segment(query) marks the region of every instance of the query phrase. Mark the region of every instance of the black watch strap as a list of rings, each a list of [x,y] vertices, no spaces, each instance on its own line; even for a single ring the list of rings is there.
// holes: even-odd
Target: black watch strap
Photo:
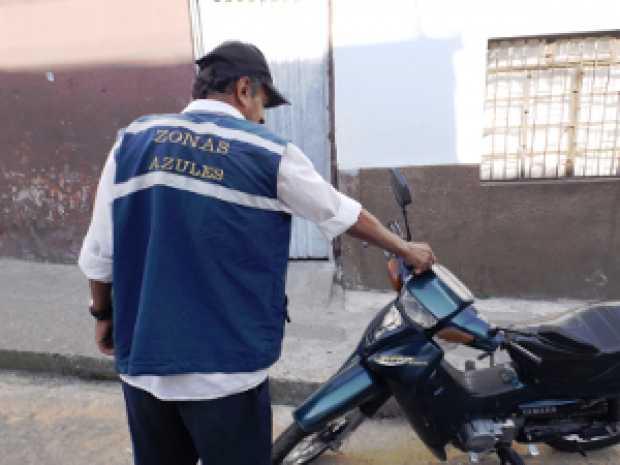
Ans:
[[[106,310],[102,311],[98,311],[93,308],[93,306],[89,306],[89,311],[92,316],[98,321],[102,321],[111,320],[113,312],[112,307],[110,307]]]

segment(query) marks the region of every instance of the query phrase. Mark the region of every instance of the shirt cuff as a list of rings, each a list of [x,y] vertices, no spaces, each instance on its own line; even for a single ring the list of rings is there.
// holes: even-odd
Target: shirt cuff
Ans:
[[[325,221],[317,224],[323,235],[330,241],[334,238],[346,231],[357,222],[362,208],[360,203],[343,194],[338,191],[339,201],[339,206],[338,211],[335,216]]]
[[[108,283],[112,283],[112,261],[113,260],[96,255],[91,252],[86,250],[83,247],[78,260],[78,266],[86,277],[90,280],[98,281]]]

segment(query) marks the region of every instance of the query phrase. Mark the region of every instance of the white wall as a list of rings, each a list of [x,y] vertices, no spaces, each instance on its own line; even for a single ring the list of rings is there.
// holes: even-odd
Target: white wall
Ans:
[[[367,167],[465,163],[479,163],[481,151],[487,39],[501,37],[617,29],[620,15],[620,0],[497,0],[493,1],[475,0],[333,0],[335,81],[336,93],[336,131],[339,168],[344,169]]]

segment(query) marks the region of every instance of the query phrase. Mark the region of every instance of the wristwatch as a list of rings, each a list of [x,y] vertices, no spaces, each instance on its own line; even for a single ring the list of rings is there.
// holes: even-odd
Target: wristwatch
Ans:
[[[98,321],[104,321],[111,320],[112,318],[113,310],[111,306],[107,309],[102,311],[100,310],[96,310],[91,304],[89,307],[89,311],[92,316]]]

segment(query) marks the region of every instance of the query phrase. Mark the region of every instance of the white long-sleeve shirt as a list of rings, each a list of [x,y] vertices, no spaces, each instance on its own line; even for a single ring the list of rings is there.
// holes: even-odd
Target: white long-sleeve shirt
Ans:
[[[294,214],[314,222],[326,238],[330,240],[347,230],[357,221],[361,208],[359,203],[334,189],[314,168],[311,162],[297,146],[289,142],[282,156],[277,179],[277,199]],[[162,376],[146,375],[134,376],[120,375],[124,382],[147,391],[160,399],[169,400],[199,400],[219,398],[248,390],[266,380],[268,369],[255,372],[245,373],[193,373]],[[112,206],[114,181],[116,169],[114,155],[116,147],[113,147],[105,163],[98,187],[91,224],[84,240],[78,263],[82,271],[89,279],[105,282],[112,282],[113,243]],[[244,117],[237,109],[226,103],[208,99],[192,101],[183,112],[197,111],[223,113],[239,118]]]

